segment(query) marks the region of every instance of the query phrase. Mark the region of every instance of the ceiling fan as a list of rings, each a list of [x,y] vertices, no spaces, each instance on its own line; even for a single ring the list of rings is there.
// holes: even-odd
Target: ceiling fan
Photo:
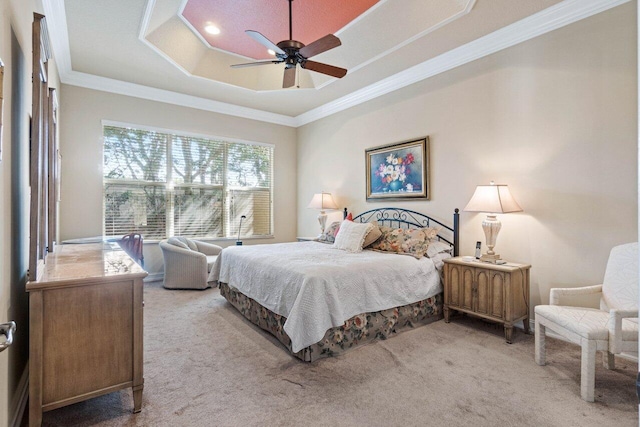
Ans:
[[[261,44],[275,52],[277,59],[259,61],[255,62],[231,65],[232,68],[238,68],[270,64],[278,64],[285,63],[283,83],[283,88],[287,88],[295,85],[295,75],[296,65],[299,64],[302,68],[339,78],[344,77],[347,73],[346,69],[337,67],[330,65],[309,60],[308,58],[342,45],[340,39],[332,34],[329,34],[317,40],[306,46],[302,43],[293,39],[292,34],[292,0],[289,0],[289,40],[285,40],[275,44],[259,32],[251,30],[246,30],[245,33]]]

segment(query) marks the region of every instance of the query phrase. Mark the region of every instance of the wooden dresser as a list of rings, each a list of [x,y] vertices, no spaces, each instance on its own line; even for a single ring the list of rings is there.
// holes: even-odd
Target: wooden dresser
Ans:
[[[62,245],[46,257],[46,263],[38,280],[27,282],[30,303],[29,426],[40,426],[43,412],[118,390],[132,387],[135,413],[141,411],[143,384],[143,278],[148,274],[122,250],[114,249],[107,243],[76,245]]]
[[[504,324],[506,342],[511,344],[514,323],[521,320],[526,334],[529,330],[529,297],[530,265],[511,263],[500,265],[471,261],[465,261],[460,257],[445,259],[444,274],[444,310],[445,322],[449,323],[451,310],[455,310]]]

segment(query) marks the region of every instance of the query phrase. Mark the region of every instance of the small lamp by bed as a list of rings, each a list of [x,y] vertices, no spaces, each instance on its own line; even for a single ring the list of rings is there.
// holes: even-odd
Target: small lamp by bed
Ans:
[[[501,223],[496,216],[499,213],[520,212],[524,210],[517,203],[511,194],[507,185],[495,184],[492,180],[490,185],[479,185],[464,210],[467,212],[486,212],[487,216],[482,225],[485,235],[488,251],[481,256],[480,260],[486,262],[495,263],[500,259],[500,255],[495,253],[493,249],[496,243],[497,237],[501,227]]]
[[[321,228],[321,232],[320,235],[324,233],[326,224],[327,216],[324,210],[330,210],[339,209],[333,198],[331,193],[321,192],[314,195],[311,201],[308,206],[308,208],[317,209],[321,210],[317,218]]]

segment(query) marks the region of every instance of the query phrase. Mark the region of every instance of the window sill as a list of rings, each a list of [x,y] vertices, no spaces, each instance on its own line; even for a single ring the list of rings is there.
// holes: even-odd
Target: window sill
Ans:
[[[207,242],[213,243],[220,242],[233,242],[237,241],[237,238],[197,238],[190,238],[192,239]],[[276,237],[273,235],[267,235],[263,236],[258,236],[242,237],[239,239],[243,241],[262,240],[266,240],[273,239]],[[144,240],[144,244],[157,244],[162,240]]]

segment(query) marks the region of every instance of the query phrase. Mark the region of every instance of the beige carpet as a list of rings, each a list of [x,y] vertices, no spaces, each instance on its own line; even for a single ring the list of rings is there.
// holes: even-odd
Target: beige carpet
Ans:
[[[638,365],[618,358],[616,371],[607,371],[599,364],[596,373],[596,404],[581,401],[579,392],[580,348],[549,339],[547,367],[538,367],[533,360],[533,336],[516,333],[513,345],[504,343],[502,328],[473,319],[461,317],[448,324],[441,321],[409,331],[388,340],[357,348],[340,357],[309,364],[294,359],[272,338],[244,320],[215,290],[195,291],[169,291],[154,283],[145,286],[145,384],[142,413],[131,415],[132,401],[130,391],[118,392],[46,413],[43,424],[47,426],[255,426],[321,425],[334,426],[592,426],[638,426],[638,418],[634,384]]]

